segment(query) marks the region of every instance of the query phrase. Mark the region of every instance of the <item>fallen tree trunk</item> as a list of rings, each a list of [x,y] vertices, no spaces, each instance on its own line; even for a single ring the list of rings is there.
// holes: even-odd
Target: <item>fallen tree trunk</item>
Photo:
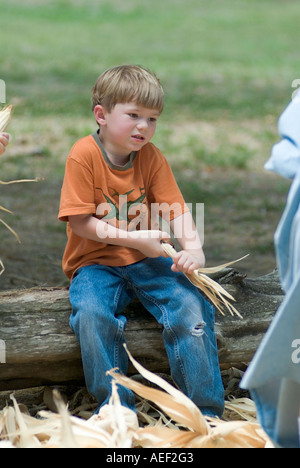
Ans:
[[[6,390],[62,383],[83,381],[80,350],[76,339],[69,327],[70,307],[67,288],[37,288],[28,290],[8,291],[0,293],[0,390]],[[217,279],[236,299],[236,307],[243,316],[242,320],[227,314],[225,317],[216,312],[216,326],[220,363],[223,367],[249,362],[256,350],[283,298],[283,293],[280,286],[277,272],[253,280],[245,278],[234,270],[229,269],[222,272]],[[126,311],[128,321],[126,333],[128,348],[136,359],[149,370],[155,372],[169,372],[169,367],[161,336],[161,328],[140,303],[134,302]]]

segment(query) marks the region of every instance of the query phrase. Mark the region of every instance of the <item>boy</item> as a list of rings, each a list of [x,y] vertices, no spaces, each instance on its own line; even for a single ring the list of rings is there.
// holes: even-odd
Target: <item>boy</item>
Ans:
[[[105,371],[117,367],[126,375],[128,360],[124,348],[126,319],[121,312],[136,296],[163,327],[163,337],[170,364],[173,379],[183,392],[191,398],[206,415],[219,416],[223,413],[224,400],[214,332],[214,310],[183,274],[204,265],[205,260],[200,240],[193,221],[166,160],[160,152],[150,141],[154,134],[157,120],[164,107],[164,94],[159,80],[149,71],[137,66],[119,66],[108,70],[99,77],[92,91],[92,107],[99,131],[76,142],[67,160],[58,219],[67,222],[68,241],[63,260],[63,269],[71,281],[70,298],[72,309],[70,324],[80,343],[86,383],[90,393],[95,396],[101,407],[108,403],[111,392],[111,382]],[[170,239],[170,234],[158,230],[155,215],[158,206],[182,248],[171,262],[161,247],[161,241]],[[119,393],[123,405],[131,409],[135,409],[134,396],[130,390],[120,386]]]

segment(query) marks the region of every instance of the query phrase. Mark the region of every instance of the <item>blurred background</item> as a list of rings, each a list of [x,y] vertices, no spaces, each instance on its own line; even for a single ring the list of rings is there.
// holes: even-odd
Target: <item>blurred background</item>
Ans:
[[[278,141],[277,120],[294,93],[293,82],[299,78],[299,2],[295,0],[72,0],[2,0],[0,18],[0,78],[6,82],[6,101],[15,107],[9,130],[13,139],[1,161],[1,181],[29,178],[44,178],[39,183],[0,185],[0,204],[14,213],[0,212],[0,217],[19,234],[22,244],[0,223],[0,256],[7,269],[0,279],[0,290],[41,285],[48,286],[69,284],[61,271],[61,260],[66,242],[65,225],[57,220],[58,209],[65,162],[73,142],[96,129],[90,105],[91,89],[99,75],[109,67],[126,63],[139,64],[156,72],[166,90],[166,105],[153,140],[168,158],[187,203],[205,203],[205,250],[208,265],[212,266],[250,254],[237,268],[252,277],[269,273],[276,265],[273,244],[273,235],[285,204],[289,182],[265,171],[264,166],[274,144]]]

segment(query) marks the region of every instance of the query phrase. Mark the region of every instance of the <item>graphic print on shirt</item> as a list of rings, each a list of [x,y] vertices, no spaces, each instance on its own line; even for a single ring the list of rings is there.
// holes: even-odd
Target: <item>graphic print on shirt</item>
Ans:
[[[139,187],[140,195],[135,194],[136,198],[132,199],[132,195],[135,190],[135,188],[121,195],[115,188],[111,188],[111,194],[106,194],[101,187],[96,187],[96,190],[100,190],[105,200],[105,202],[99,204],[97,208],[96,215],[102,220],[117,228],[130,231],[141,229],[148,229],[148,211],[145,191],[144,187]]]

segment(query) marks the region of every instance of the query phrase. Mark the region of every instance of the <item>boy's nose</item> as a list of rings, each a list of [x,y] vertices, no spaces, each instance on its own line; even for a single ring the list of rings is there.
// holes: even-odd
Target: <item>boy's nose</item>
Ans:
[[[148,123],[146,119],[143,119],[139,121],[137,125],[137,128],[140,129],[144,129],[148,127]]]

